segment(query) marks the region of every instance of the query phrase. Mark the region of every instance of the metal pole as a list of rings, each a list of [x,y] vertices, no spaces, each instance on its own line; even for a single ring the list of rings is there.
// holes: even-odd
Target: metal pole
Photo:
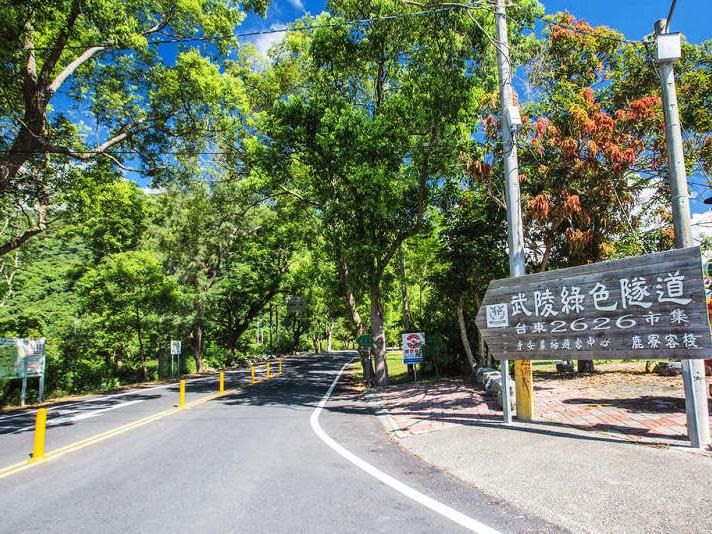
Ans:
[[[666,133],[666,142],[668,157],[668,175],[672,196],[672,210],[674,225],[676,248],[686,248],[695,244],[692,235],[686,172],[674,74],[673,60],[660,60],[659,67]],[[682,365],[684,390],[685,394],[688,435],[692,448],[703,448],[710,440],[708,404],[704,368],[704,361],[697,359],[684,359]],[[667,31],[667,21],[663,19],[656,22],[654,28],[656,39]]]
[[[522,223],[517,150],[514,138],[514,132],[509,120],[509,107],[513,104],[511,80],[511,66],[508,41],[507,25],[504,0],[496,0],[497,57],[499,74],[501,129],[503,146],[505,186],[507,210],[510,277],[517,277],[525,274],[525,264]],[[511,411],[509,363],[506,359],[501,364],[501,373],[503,408],[503,418],[505,423],[511,423],[512,417]],[[531,399],[521,399],[517,399],[518,417],[523,418],[531,418]],[[527,410],[521,409],[520,404],[528,404]],[[517,393],[523,396],[525,392]]]
[[[23,373],[21,391],[21,406],[25,406],[26,401],[27,379],[27,356],[23,360]]]
[[[44,369],[41,375],[40,374],[39,383],[39,402],[43,402],[44,397],[45,383],[45,374]]]

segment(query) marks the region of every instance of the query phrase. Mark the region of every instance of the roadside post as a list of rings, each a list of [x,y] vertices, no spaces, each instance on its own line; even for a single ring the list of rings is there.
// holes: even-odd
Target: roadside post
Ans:
[[[171,340],[171,377],[175,376],[174,375],[174,358],[178,356],[178,369],[180,369],[180,359],[179,359],[181,352],[181,348],[182,342],[179,340]]]
[[[179,407],[184,407],[185,401],[185,380],[181,378],[179,385]]]
[[[423,353],[422,348],[425,344],[425,334],[421,332],[417,333],[406,333],[402,334],[403,363],[407,365],[412,365],[414,382],[417,382],[417,364],[422,364],[423,360]]]
[[[45,454],[46,419],[47,415],[47,411],[46,408],[41,408],[37,410],[35,428],[33,453],[30,461],[33,462],[41,461],[46,459]]]
[[[674,62],[681,57],[681,34],[669,33],[669,23],[672,13],[672,9],[667,19],[658,20],[654,26],[656,45],[656,57],[659,68],[665,125],[665,134],[668,159],[668,175],[672,197],[672,209],[675,237],[675,247],[680,248],[690,247],[694,245],[691,225],[688,190],[674,73]],[[685,393],[688,434],[691,445],[696,448],[703,448],[710,440],[709,419],[704,362],[696,359],[683,359],[682,364],[683,381]]]
[[[219,392],[222,393],[224,392],[224,372],[221,371],[219,374]]]
[[[251,383],[254,384],[255,382],[255,369],[253,364],[251,367]]]
[[[358,351],[360,356],[364,381],[369,387],[372,383],[373,378],[371,356],[371,348],[374,347],[374,341],[372,336],[366,333],[362,333],[356,338],[356,342],[359,347]]]
[[[651,359],[670,358],[689,362],[699,362],[712,357],[712,342],[707,312],[700,247],[690,247],[652,254],[493,281],[489,285],[475,322],[497,360],[533,360]],[[695,437],[689,426],[691,444],[696,447]]]
[[[509,51],[507,25],[505,7],[505,0],[496,0],[495,20],[498,45],[497,50],[500,96],[501,132],[502,136],[508,229],[508,241],[510,277],[518,277],[525,274],[525,264],[517,150],[515,140],[516,128],[522,124],[518,108],[513,101],[511,79],[511,61]],[[518,419],[532,420],[534,416],[533,393],[533,383],[531,363],[515,362],[516,407]],[[509,381],[509,363],[506,359],[501,361],[501,372],[503,411],[504,422],[508,424],[512,421]]]
[[[21,394],[21,406],[25,406],[26,402],[27,380],[28,363],[26,356],[22,360],[22,367],[23,367],[22,371]]]
[[[279,361],[278,374],[281,375],[282,373],[282,360],[280,357]]]

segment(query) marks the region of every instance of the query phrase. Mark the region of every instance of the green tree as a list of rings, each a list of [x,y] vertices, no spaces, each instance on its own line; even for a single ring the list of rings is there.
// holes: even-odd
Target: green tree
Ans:
[[[83,319],[89,321],[96,329],[95,333],[97,341],[101,341],[105,351],[113,350],[117,355],[130,344],[130,336],[135,336],[138,347],[138,355],[143,380],[148,380],[148,372],[146,364],[146,339],[159,325],[161,315],[167,312],[174,305],[176,296],[176,283],[166,275],[159,259],[145,251],[130,251],[112,255],[87,272],[79,281],[78,288],[84,293],[82,311]]]
[[[218,111],[239,116],[240,87],[219,72],[219,65],[237,44],[233,29],[243,20],[246,9],[264,14],[268,4],[263,0],[247,0],[239,4],[223,0],[199,0],[146,2],[142,0],[58,0],[49,2],[3,2],[0,11],[3,27],[0,45],[0,202],[12,216],[11,208],[24,207],[23,224],[12,224],[13,232],[0,242],[0,255],[5,255],[47,227],[53,205],[62,203],[62,194],[71,184],[76,162],[86,165],[101,159],[119,168],[128,169],[126,159],[138,159],[142,169],[163,180],[178,164],[166,165],[167,157],[160,154],[167,147],[188,159],[224,125],[220,120],[211,121]],[[189,41],[199,35],[217,38],[214,46],[202,46],[179,52],[175,62],[165,60],[153,43],[164,40]],[[135,156],[118,154],[115,149],[138,150]],[[67,99],[76,103],[75,113],[68,113]],[[83,121],[95,124],[92,133],[83,128]]]
[[[336,264],[349,275],[349,282],[368,296],[370,303],[370,325],[376,344],[376,373],[379,386],[389,383],[385,355],[385,318],[381,283],[391,260],[405,239],[429,228],[428,209],[432,192],[457,164],[459,152],[469,141],[474,121],[471,104],[487,83],[493,84],[493,56],[483,52],[490,44],[477,25],[491,26],[491,21],[482,12],[453,11],[432,16],[381,22],[353,31],[344,27],[320,29],[310,37],[289,38],[276,61],[277,66],[298,63],[304,82],[287,98],[278,99],[264,128],[277,155],[270,158],[280,166],[286,184],[315,205],[334,250]],[[355,18],[412,11],[412,7],[389,1],[356,2],[339,1],[328,4],[336,17]],[[526,8],[516,16],[526,18],[531,14]],[[330,21],[325,14],[318,21]]]

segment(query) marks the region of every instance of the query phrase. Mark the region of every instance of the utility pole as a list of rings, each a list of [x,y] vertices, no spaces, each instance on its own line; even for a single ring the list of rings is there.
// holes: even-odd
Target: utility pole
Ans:
[[[506,195],[510,276],[515,278],[525,274],[525,264],[517,150],[514,136],[516,127],[521,125],[518,108],[514,106],[511,79],[511,67],[505,6],[505,0],[497,0],[495,13],[497,40],[497,53],[500,93],[501,128],[503,147],[505,189]],[[531,361],[515,361],[516,406],[518,418],[528,420],[533,419],[533,386]],[[512,417],[510,406],[509,375],[509,362],[502,359],[501,366],[502,396],[505,423],[511,423]]]
[[[672,196],[672,212],[673,216],[676,248],[683,248],[694,246],[691,226],[688,190],[674,74],[674,61],[680,58],[680,35],[668,33],[669,20],[673,9],[667,19],[658,20],[654,27],[664,112],[666,144],[668,157],[668,175]],[[704,366],[704,361],[697,359],[683,359],[682,365],[684,390],[685,394],[688,435],[692,448],[704,448],[710,439],[708,406]]]

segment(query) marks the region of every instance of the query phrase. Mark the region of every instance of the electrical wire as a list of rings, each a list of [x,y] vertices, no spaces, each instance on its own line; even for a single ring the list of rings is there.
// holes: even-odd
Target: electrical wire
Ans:
[[[175,44],[195,42],[214,42],[227,41],[238,38],[313,30],[325,28],[366,25],[377,22],[381,22],[429,15],[466,9],[483,9],[494,13],[491,2],[481,1],[468,4],[444,4],[443,7],[413,12],[349,20],[330,23],[314,24],[237,33],[230,36],[177,37],[168,39],[156,39],[147,42],[148,46],[153,46],[165,44]],[[549,20],[544,22],[598,39],[606,40],[630,44],[640,44],[640,41],[601,35],[555,21]],[[100,43],[102,44],[68,45],[64,49],[85,49],[95,47],[102,47],[115,50],[131,50],[131,48],[119,48],[110,43]],[[41,51],[52,50],[54,47],[15,48],[16,51]],[[525,26],[508,15],[504,15],[512,22],[520,26],[520,29],[534,29]],[[668,18],[671,18],[676,1],[674,1]],[[522,7],[515,4],[508,4],[508,7]]]
[[[230,36],[177,37],[168,39],[159,39],[147,41],[149,46],[165,44],[174,44],[196,42],[214,42],[227,41],[237,38],[303,31],[310,31],[315,29],[365,25],[377,22],[381,22],[448,12],[463,9],[473,9],[485,4],[476,2],[468,5],[456,5],[421,11],[357,19],[336,22],[279,28],[237,33]],[[110,43],[101,43],[103,44],[69,45],[63,48],[68,49],[79,49],[83,50],[88,48],[99,47],[109,48],[115,50],[132,50],[128,48],[119,48]],[[17,48],[16,51],[35,51],[52,50],[54,47],[35,47],[31,48]]]

